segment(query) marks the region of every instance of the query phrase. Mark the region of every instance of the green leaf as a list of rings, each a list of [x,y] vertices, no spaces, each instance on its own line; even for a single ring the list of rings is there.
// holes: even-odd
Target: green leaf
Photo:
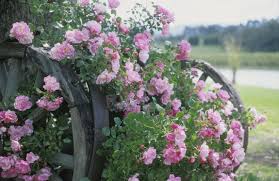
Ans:
[[[110,136],[110,128],[103,128],[102,131],[103,135],[108,136]]]

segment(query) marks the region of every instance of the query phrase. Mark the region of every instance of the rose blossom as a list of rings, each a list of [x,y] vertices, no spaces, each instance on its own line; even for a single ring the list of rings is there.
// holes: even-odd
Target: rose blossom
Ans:
[[[26,174],[30,172],[31,172],[31,170],[30,166],[28,162],[23,160],[18,160],[17,162],[16,160],[15,168],[17,171],[17,173],[22,174]]]
[[[89,30],[88,30],[84,28],[82,31],[76,29],[69,31],[66,32],[65,37],[67,41],[74,44],[78,44],[84,41],[88,41],[89,39]]]
[[[55,44],[53,48],[51,49],[49,53],[51,58],[55,60],[60,61],[66,58],[73,58],[75,54],[75,50],[73,46],[67,42],[61,42],[63,43],[59,43]]]
[[[83,7],[84,7],[88,6],[91,2],[91,0],[78,0],[78,4]]]
[[[38,172],[35,176],[36,179],[34,180],[41,181],[45,181],[49,180],[49,178],[52,174],[50,168],[46,167],[44,168],[43,168],[40,170]]]
[[[34,37],[32,32],[31,31],[29,27],[26,23],[22,21],[23,22],[17,22],[12,25],[12,29],[10,31],[10,37],[12,37],[16,38],[19,42],[19,43],[24,44],[31,44]]]
[[[109,6],[111,9],[115,9],[120,5],[120,1],[118,0],[108,0]]]
[[[15,100],[14,107],[17,110],[21,111],[25,111],[31,108],[32,107],[32,103],[29,99],[29,97],[21,95],[22,96],[17,96]]]
[[[39,158],[40,157],[36,155],[32,152],[28,153],[26,155],[26,161],[30,164],[31,164],[38,160]]]
[[[135,35],[134,40],[135,45],[138,49],[143,50],[149,51],[150,41],[151,41],[150,38],[150,34],[147,32],[143,33],[139,33]]]
[[[142,158],[144,162],[145,165],[149,165],[152,164],[153,161],[156,157],[156,149],[153,148],[155,147],[150,147],[149,149],[144,152]]]
[[[128,26],[121,22],[121,24],[120,22],[118,26],[120,31],[121,32],[125,34],[128,34],[129,32],[130,31]]]
[[[15,112],[13,111],[7,110],[9,111],[5,111],[4,118],[3,119],[4,123],[15,123],[18,119],[18,118]]]
[[[13,152],[17,152],[21,151],[21,145],[18,141],[14,140],[11,140],[11,147],[13,151]]]
[[[180,44],[178,46],[179,50],[177,56],[176,54],[176,59],[182,61],[184,61],[188,59],[189,57],[189,55],[191,51],[191,47],[190,43],[185,40],[182,40]]]
[[[57,91],[57,90],[61,90],[60,85],[60,84],[55,77],[54,77],[50,75],[46,76],[48,77],[44,77],[44,83],[45,83],[43,87],[45,90],[51,93]]]
[[[94,35],[96,34],[99,34],[100,33],[102,29],[101,25],[97,22],[93,20],[92,21],[88,21],[84,26],[90,30],[88,31],[92,32],[90,33]]]
[[[108,72],[108,70],[106,69],[97,77],[96,84],[105,84],[111,82],[116,76],[117,75],[113,72]]]
[[[97,5],[96,3],[93,9],[94,11],[97,15],[101,14],[104,14],[106,11],[106,6],[105,5],[101,3],[97,3]]]
[[[139,59],[142,63],[146,63],[149,58],[149,51],[141,50],[139,53]]]
[[[179,177],[174,176],[176,175],[170,174],[168,180],[166,181],[181,181],[181,178]]]
[[[207,158],[209,154],[209,148],[207,144],[206,143],[205,141],[200,147],[200,158],[202,162],[206,162]]]
[[[10,169],[14,164],[14,160],[10,157],[6,157],[0,156],[0,168],[4,170],[5,171]]]
[[[54,111],[58,109],[61,105],[63,102],[63,97],[59,97],[54,99],[55,100],[49,100],[48,98],[44,97],[43,97],[36,102],[38,107],[39,107],[48,111]]]
[[[172,104],[172,109],[176,111],[180,111],[179,110],[181,106],[181,101],[178,99],[174,99],[171,104]]]

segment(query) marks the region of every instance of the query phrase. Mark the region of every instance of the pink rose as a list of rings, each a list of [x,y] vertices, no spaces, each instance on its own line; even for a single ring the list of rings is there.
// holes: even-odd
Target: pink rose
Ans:
[[[10,169],[14,164],[14,160],[10,157],[6,157],[0,156],[0,168],[4,170],[5,171]]]
[[[181,178],[179,177],[174,176],[176,175],[170,174],[168,180],[166,181],[181,181]]]
[[[174,99],[171,104],[172,104],[172,109],[176,111],[180,111],[179,110],[181,106],[181,101],[178,99]]]
[[[108,72],[108,70],[106,69],[97,77],[96,84],[105,84],[111,82],[116,76],[117,75],[113,72]]]
[[[119,22],[119,28],[120,32],[125,33],[123,34],[128,34],[129,32],[130,31],[128,26],[121,22],[120,24]]]
[[[106,35],[105,43],[113,46],[116,47],[120,45],[120,40],[116,33],[114,32],[109,32],[107,36]]]
[[[21,145],[18,141],[14,140],[11,140],[11,147],[13,151],[13,152],[17,152],[21,151]]]
[[[75,55],[75,50],[73,46],[67,42],[63,42],[63,43],[60,44],[60,43],[55,44],[53,48],[51,49],[49,53],[51,58],[55,60],[60,61],[66,58],[73,58]]]
[[[149,165],[152,164],[153,161],[156,157],[156,149],[155,149],[152,147],[149,148],[144,152],[142,158],[144,162],[145,165]]]
[[[31,164],[38,160],[39,158],[40,157],[36,155],[32,152],[28,153],[27,153],[26,157],[26,161],[30,164]]]
[[[71,43],[76,44],[78,44],[84,41],[88,41],[89,39],[89,30],[88,30],[84,28],[82,31],[76,29],[71,31],[67,31],[65,35],[66,40]]]
[[[94,35],[101,33],[102,28],[100,24],[98,22],[91,20],[93,21],[88,21],[84,26],[90,30],[88,31],[92,32],[90,33]]]
[[[178,44],[178,46],[179,50],[177,56],[176,54],[176,59],[182,61],[184,61],[188,59],[189,57],[189,55],[191,51],[191,47],[190,43],[185,40],[182,40],[180,44]]]
[[[13,123],[17,122],[18,118],[15,112],[13,111],[12,111],[9,110],[5,112],[4,119],[3,118],[4,123]]]
[[[17,162],[16,160],[15,168],[18,174],[26,174],[32,171],[31,170],[29,163],[23,160],[18,160]]]
[[[139,53],[139,58],[142,63],[146,63],[149,58],[149,51],[141,50]]]
[[[31,44],[34,37],[32,32],[31,31],[29,27],[26,23],[22,21],[23,22],[17,22],[12,25],[12,29],[10,31],[10,37],[12,37],[16,38],[19,42],[19,43],[24,44]]]
[[[25,96],[17,96],[15,100],[14,107],[17,110],[21,111],[25,111],[31,108],[32,107],[32,103],[29,99],[29,97]]]
[[[120,1],[118,0],[108,0],[109,6],[111,9],[115,9],[120,5]]]
[[[95,38],[89,40],[88,44],[88,48],[90,52],[94,57],[96,53],[97,53],[99,49],[102,45],[104,41],[103,39],[99,37],[95,37]]]
[[[44,168],[43,168],[40,170],[39,171],[35,176],[35,180],[38,181],[45,181],[49,180],[49,178],[52,174],[50,168],[46,167]]]
[[[143,50],[149,51],[150,42],[151,40],[150,41],[150,37],[149,33],[139,33],[135,35],[134,40],[135,45],[138,49]]]
[[[217,94],[218,96],[222,101],[227,102],[230,98],[230,96],[227,91],[223,90],[220,90]]]
[[[91,2],[91,0],[78,0],[78,4],[83,7],[84,7],[88,6]]]
[[[96,3],[93,9],[94,11],[97,15],[101,14],[104,14],[106,11],[106,6],[105,5],[101,3],[97,3],[97,5]]]
[[[139,181],[138,177],[139,175],[137,172],[136,174],[128,179],[128,181]]]
[[[60,84],[55,77],[54,77],[50,75],[46,76],[48,77],[44,77],[44,83],[45,83],[43,87],[45,90],[51,93],[57,91],[57,90],[61,90],[60,85]]]
[[[11,168],[7,170],[1,172],[1,178],[15,178],[18,174],[16,169],[15,168]]]
[[[206,162],[207,158],[209,154],[209,150],[210,151],[208,146],[205,141],[200,147],[199,151],[200,149],[200,155],[199,155],[202,162]]]

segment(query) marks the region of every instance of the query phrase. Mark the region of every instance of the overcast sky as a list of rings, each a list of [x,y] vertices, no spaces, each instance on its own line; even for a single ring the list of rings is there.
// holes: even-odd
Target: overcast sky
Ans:
[[[279,0],[155,0],[155,2],[166,7],[175,13],[176,21],[173,26],[187,25],[214,24],[223,24],[223,25],[244,23],[248,20],[253,19],[258,19],[260,20],[264,18],[269,19],[274,18],[279,16]],[[120,0],[121,4],[119,11],[120,15],[125,15],[125,12],[131,8],[136,2],[140,2],[148,6],[150,0]]]

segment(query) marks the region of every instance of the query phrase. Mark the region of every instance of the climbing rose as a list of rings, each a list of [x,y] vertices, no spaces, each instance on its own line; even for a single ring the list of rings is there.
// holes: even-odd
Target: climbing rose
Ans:
[[[179,177],[174,176],[176,175],[170,174],[168,180],[166,181],[181,181],[181,178]]]
[[[129,32],[130,31],[128,26],[121,22],[119,25],[119,28],[120,32],[125,33],[123,34],[128,34]]]
[[[88,21],[84,26],[89,29],[90,33],[94,35],[97,34],[99,34],[100,33],[102,29],[101,25],[97,22],[92,20],[93,21]]]
[[[207,144],[206,143],[205,141],[200,147],[200,158],[202,162],[205,162],[209,154],[209,148]]]
[[[13,111],[7,110],[9,111],[5,111],[4,118],[3,119],[4,123],[15,123],[18,119],[18,118],[15,112]]]
[[[116,47],[120,45],[120,40],[116,33],[114,32],[109,32],[106,37],[105,39],[105,43]]]
[[[103,39],[99,37],[95,37],[95,38],[89,40],[88,44],[88,48],[90,52],[93,56],[95,56],[99,49],[102,45],[104,41]]]
[[[223,90],[220,90],[217,94],[218,96],[222,101],[227,102],[230,98],[230,96],[227,91]]]
[[[82,31],[75,29],[76,30],[67,31],[65,35],[65,37],[67,41],[74,44],[78,44],[84,41],[88,41],[89,39],[89,30],[88,30],[84,28]]]
[[[153,148],[155,147],[151,147],[143,153],[143,157],[142,158],[144,162],[145,165],[149,165],[152,164],[153,161],[156,157],[156,149]]]
[[[18,160],[17,162],[16,160],[15,168],[18,174],[26,174],[30,172],[31,172],[31,170],[30,166],[28,162],[23,160]]]
[[[142,49],[139,53],[139,58],[142,63],[146,63],[149,58],[149,51],[143,50]]]
[[[138,49],[143,50],[149,51],[150,43],[151,39],[150,41],[150,34],[146,32],[144,33],[139,33],[135,35],[134,40],[135,45]]]
[[[29,97],[21,95],[22,96],[17,96],[15,100],[14,107],[16,110],[21,111],[25,111],[31,108],[32,107],[32,103],[29,99]]]
[[[91,0],[78,0],[78,4],[83,7],[88,6],[91,2]]]
[[[75,50],[73,46],[67,42],[61,42],[63,43],[59,43],[55,44],[53,48],[51,49],[49,53],[51,58],[55,60],[60,61],[66,58],[73,58],[75,54]]]
[[[136,174],[128,179],[128,181],[139,181],[139,179],[137,178],[139,175],[137,172]]]
[[[184,61],[188,59],[189,57],[189,55],[191,51],[191,47],[190,43],[185,40],[182,40],[180,44],[178,46],[179,50],[177,56],[176,54],[176,59],[182,61]]]
[[[99,15],[100,14],[104,14],[106,11],[106,6],[105,5],[101,3],[97,3],[97,5],[96,3],[93,9],[95,12],[95,13]]]
[[[57,90],[61,90],[60,85],[60,84],[55,77],[54,77],[50,75],[46,76],[48,77],[44,77],[44,83],[45,83],[43,87],[45,90],[51,93],[57,91]]]
[[[10,169],[14,164],[14,159],[13,161],[12,157],[6,157],[0,156],[0,168],[4,170],[5,171]]]
[[[44,168],[43,168],[40,170],[38,172],[35,176],[36,179],[34,180],[42,181],[46,181],[50,179],[48,178],[52,175],[51,172],[50,168],[46,167]]]
[[[13,23],[12,28],[10,31],[10,37],[12,37],[16,38],[19,42],[19,43],[24,44],[31,44],[34,37],[32,32],[31,31],[29,27],[26,23],[22,21],[23,22],[19,22]]]
[[[54,101],[47,99],[49,98],[44,97],[42,98],[36,102],[38,107],[39,107],[48,111],[54,111],[58,109],[61,105],[63,102],[63,98],[61,97],[59,97],[53,100]]]
[[[26,161],[30,164],[31,164],[38,160],[39,158],[40,157],[36,155],[32,152],[28,153],[27,153],[26,157]]]
[[[176,111],[178,111],[180,109],[181,105],[181,101],[178,99],[174,99],[171,104],[172,104],[172,109]]]
[[[108,0],[109,6],[111,9],[115,9],[120,5],[120,1],[118,0]]]
[[[106,69],[97,77],[96,84],[103,84],[111,82],[116,76],[117,75],[113,72],[108,72],[108,70]]]
[[[13,152],[17,152],[21,151],[21,145],[18,141],[14,140],[11,140],[11,147],[13,151]]]

